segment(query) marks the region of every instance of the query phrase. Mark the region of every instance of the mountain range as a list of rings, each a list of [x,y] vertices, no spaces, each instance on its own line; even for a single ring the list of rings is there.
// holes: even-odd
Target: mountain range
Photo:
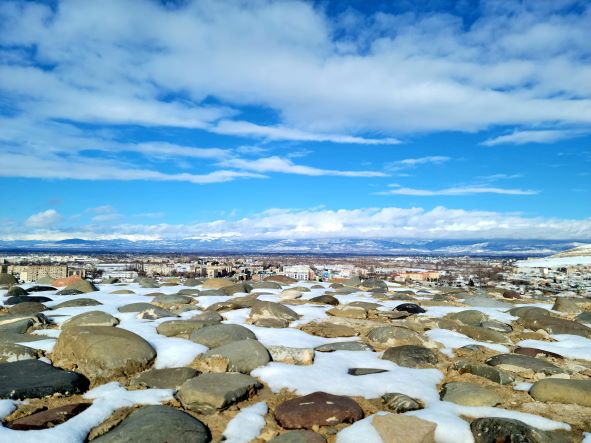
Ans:
[[[78,252],[141,252],[231,254],[308,254],[319,255],[328,254],[351,255],[388,255],[397,256],[420,255],[462,256],[501,256],[530,257],[547,256],[584,245],[585,242],[569,240],[562,241],[558,240],[430,240],[343,239],[275,240],[251,240],[229,239],[203,240],[186,239],[182,240],[134,241],[122,239],[103,240],[68,239],[59,241],[18,240],[12,241],[0,241],[0,251],[15,251],[25,252],[29,251]]]

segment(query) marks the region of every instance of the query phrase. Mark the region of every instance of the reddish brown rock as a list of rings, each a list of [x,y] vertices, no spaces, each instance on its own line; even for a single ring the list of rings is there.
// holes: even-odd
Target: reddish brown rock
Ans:
[[[511,299],[520,299],[522,298],[520,294],[513,290],[505,290],[502,295],[504,298]]]
[[[91,405],[87,403],[74,403],[32,414],[28,416],[22,417],[7,424],[7,427],[16,430],[37,430],[50,428],[60,424],[82,412]]]
[[[351,423],[363,418],[363,412],[360,406],[353,400],[345,396],[339,396],[321,392],[316,392],[305,396],[286,401],[279,405],[275,410],[275,417],[281,426],[287,429],[310,429],[315,426],[326,426],[335,425],[341,423]]]
[[[79,280],[81,280],[81,276],[72,276],[64,278],[56,279],[52,281],[51,285],[55,287],[64,287],[69,285]]]
[[[517,347],[514,351],[515,354],[528,355],[526,356],[536,357],[540,354],[549,357],[553,357],[559,359],[563,359],[564,357],[556,353],[535,348],[527,347]]]

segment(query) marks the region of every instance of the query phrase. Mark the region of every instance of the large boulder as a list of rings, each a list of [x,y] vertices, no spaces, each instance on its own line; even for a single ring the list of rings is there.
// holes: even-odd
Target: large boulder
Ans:
[[[157,326],[157,332],[162,335],[169,337],[177,337],[188,338],[192,332],[206,327],[215,325],[220,323],[220,320],[192,319],[190,320],[170,320],[162,323]]]
[[[235,281],[229,279],[223,278],[209,278],[211,279],[206,279],[203,283],[203,288],[208,289],[220,289],[231,286],[235,284]]]
[[[107,326],[76,326],[64,329],[58,338],[52,353],[52,359],[55,365],[66,368],[76,368],[80,372],[90,378],[102,380],[120,376],[128,376],[144,370],[151,366],[156,357],[156,353],[149,343],[138,335],[124,329]]]
[[[210,350],[198,357],[198,362],[202,362],[205,366],[216,367],[224,372],[239,372],[248,374],[257,367],[266,365],[271,359],[269,352],[260,342],[250,339],[235,341]]]
[[[109,314],[102,311],[89,311],[74,316],[69,319],[61,325],[61,328],[64,329],[75,326],[115,326],[119,324],[119,319]]]
[[[14,285],[10,287],[5,295],[7,296],[5,297],[20,296],[26,296],[29,294],[26,290],[19,286]]]
[[[89,383],[87,379],[79,373],[66,371],[56,368],[51,365],[37,360],[29,359],[8,363],[0,364],[0,399],[15,399],[38,398],[56,394],[61,394],[68,395],[79,394],[87,390]]]
[[[199,329],[192,332],[189,337],[191,341],[201,344],[210,348],[215,348],[233,342],[248,339],[256,340],[256,335],[250,330],[243,326],[234,324],[217,324]]]
[[[262,322],[267,322],[270,320],[276,322],[278,326],[288,327],[289,322],[299,319],[300,317],[297,313],[288,307],[278,303],[263,301],[256,301],[252,306],[248,321],[255,324]]]
[[[91,282],[83,279],[79,279],[67,285],[64,289],[59,292],[60,295],[66,295],[73,294],[88,293],[98,291],[98,288]]]
[[[17,280],[12,274],[0,273],[0,287],[10,287],[19,283]]]
[[[156,405],[149,405],[135,411],[109,432],[92,441],[98,443],[132,443],[136,442],[153,443],[171,442],[180,443],[206,443],[211,441],[211,436],[208,428],[201,421],[182,411],[168,406]]]
[[[247,398],[262,386],[256,379],[248,375],[237,373],[211,373],[204,374],[186,381],[179,389],[176,396],[183,406],[185,408],[195,412],[210,415],[222,410],[239,401]]]

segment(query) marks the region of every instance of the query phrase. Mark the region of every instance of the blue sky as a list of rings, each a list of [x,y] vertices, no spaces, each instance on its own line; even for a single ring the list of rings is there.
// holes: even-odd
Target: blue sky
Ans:
[[[5,197],[0,212],[0,239],[126,238],[131,239],[206,238],[506,238],[591,239],[591,4],[577,1],[316,1],[168,1],[115,0],[98,2],[8,1],[0,2],[0,188]]]

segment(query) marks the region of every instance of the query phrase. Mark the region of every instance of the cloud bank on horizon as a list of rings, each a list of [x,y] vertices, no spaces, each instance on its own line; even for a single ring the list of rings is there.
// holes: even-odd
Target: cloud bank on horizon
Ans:
[[[9,196],[0,213],[0,239],[124,238],[151,239],[206,237],[279,238],[364,237],[437,238],[561,238],[591,240],[591,10],[588,1],[509,0],[398,2],[349,2],[195,0],[191,1],[109,0],[99,2],[6,0],[0,4],[0,183]]]

